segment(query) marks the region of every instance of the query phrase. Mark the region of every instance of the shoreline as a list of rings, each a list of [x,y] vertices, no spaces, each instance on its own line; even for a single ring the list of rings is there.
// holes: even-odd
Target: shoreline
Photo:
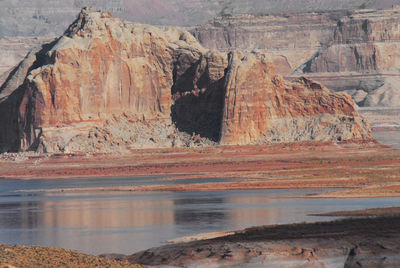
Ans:
[[[355,263],[370,264],[396,264],[400,253],[400,207],[391,207],[361,210],[343,211],[336,211],[317,215],[322,217],[327,216],[346,217],[326,222],[300,223],[259,226],[234,231],[207,233],[173,239],[167,245],[138,252],[131,255],[115,254],[103,254],[96,256],[61,248],[0,244],[0,267],[27,267],[32,264],[43,267],[65,266],[90,267],[99,265],[103,267],[125,267],[142,268],[148,265],[170,265],[178,267],[189,264],[199,267],[208,267],[208,265],[248,265],[277,264],[281,265],[287,263],[303,265],[330,264],[333,259],[336,264],[340,263],[347,264]],[[380,230],[385,230],[384,236]]]
[[[398,261],[400,257],[400,219],[399,208],[391,208],[398,212],[394,215],[388,215],[387,210],[375,209],[371,214],[371,210],[361,211],[362,218],[349,218],[339,219],[327,222],[300,223],[281,225],[272,225],[252,227],[207,239],[207,234],[203,234],[206,239],[197,240],[195,236],[176,239],[178,243],[150,249],[135,253],[129,256],[120,256],[120,260],[127,260],[132,263],[140,263],[144,265],[170,265],[180,267],[184,265],[192,265],[196,267],[221,266],[250,267],[259,266],[278,267],[289,265],[303,267],[329,267],[334,264],[339,267],[346,267],[365,266],[370,267],[398,265]]]
[[[129,155],[104,155],[88,157],[64,155],[57,155],[40,158],[36,156],[27,158],[22,161],[13,161],[0,159],[0,177],[4,179],[19,179],[23,180],[50,179],[108,178],[121,177],[161,176],[159,185],[137,186],[55,189],[45,190],[55,192],[90,191],[118,191],[141,192],[155,191],[180,192],[237,190],[324,188],[340,189],[338,191],[310,196],[306,198],[328,198],[395,197],[400,197],[400,151],[374,142],[362,143],[349,143],[318,143],[254,146],[240,146],[208,147],[189,149],[159,149],[135,150]],[[204,178],[219,178],[228,180],[219,182],[195,182]],[[190,184],[179,183],[180,180],[193,180]],[[167,184],[172,180],[176,180],[177,184]]]
[[[349,143],[317,143],[256,146],[231,146],[184,149],[157,149],[135,150],[129,155],[97,155],[90,157],[85,156],[57,155],[38,158],[38,156],[28,157],[21,161],[15,161],[0,159],[0,178],[7,179],[33,180],[38,179],[64,179],[95,178],[132,177],[161,176],[160,182],[154,185],[58,189],[47,189],[46,191],[58,192],[87,191],[118,191],[141,192],[155,191],[180,192],[211,191],[272,189],[306,189],[323,188],[338,189],[338,191],[314,195],[306,198],[349,198],[372,197],[400,197],[400,151],[375,142],[361,143]],[[220,178],[221,182],[200,182],[206,178]],[[192,180],[188,183],[180,183],[181,180]],[[176,180],[176,184],[167,184],[172,180]]]
[[[117,176],[146,176],[162,174],[170,175],[193,175],[207,172],[205,165],[213,164],[231,164],[235,162],[247,164],[251,162],[238,158],[238,156],[249,156],[253,158],[259,156],[258,160],[264,156],[268,156],[273,160],[278,160],[288,154],[299,155],[312,152],[330,152],[342,149],[348,151],[352,148],[361,149],[391,149],[391,148],[373,141],[365,142],[343,142],[339,143],[325,142],[316,142],[293,144],[280,144],[257,146],[223,146],[188,148],[175,148],[141,149],[132,150],[130,154],[93,154],[89,155],[83,154],[53,154],[49,155],[32,153],[13,153],[0,155],[0,177],[12,179],[45,179],[74,178],[78,176],[92,177],[100,175],[104,177]],[[10,171],[10,165],[16,167],[15,171]],[[185,172],[178,168],[185,168]],[[21,165],[25,168],[17,168]],[[193,165],[188,168],[188,164]]]
[[[170,265],[181,267],[186,263],[203,264],[252,264],[256,263],[261,264],[258,254],[252,254],[252,252],[262,252],[262,257],[269,261],[279,259],[280,264],[288,262],[315,264],[315,260],[320,264],[328,261],[333,257],[338,261],[346,262],[348,258],[337,258],[337,255],[349,256],[354,249],[358,249],[357,254],[361,261],[368,260],[368,264],[389,257],[389,261],[396,262],[400,252],[400,207],[389,207],[360,210],[338,211],[314,215],[322,217],[331,216],[338,217],[338,219],[325,222],[299,223],[257,226],[235,231],[204,233],[174,239],[167,241],[167,245],[142,251],[128,255],[107,253],[96,256],[67,249],[50,247],[0,244],[0,267],[13,267],[13,265],[24,267],[33,264],[43,267],[51,267],[57,264],[62,265],[72,265],[82,267],[90,267],[97,265],[111,267],[128,267],[141,268],[147,265]],[[377,251],[374,243],[378,243],[381,250]],[[233,253],[231,257],[226,257],[227,252]],[[385,235],[382,235],[381,230],[385,230]],[[45,261],[42,256],[46,256]]]

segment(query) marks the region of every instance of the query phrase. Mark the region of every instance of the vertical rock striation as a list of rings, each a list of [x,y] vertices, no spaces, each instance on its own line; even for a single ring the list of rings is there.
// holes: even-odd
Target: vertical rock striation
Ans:
[[[221,144],[258,144],[274,142],[294,142],[315,140],[322,141],[337,140],[335,141],[369,139],[368,127],[365,121],[357,115],[352,99],[348,95],[332,93],[321,85],[305,78],[301,78],[294,83],[288,83],[274,74],[272,64],[267,62],[265,54],[250,54],[232,53],[230,57],[230,62],[226,78],[226,92],[224,114],[222,125]]]

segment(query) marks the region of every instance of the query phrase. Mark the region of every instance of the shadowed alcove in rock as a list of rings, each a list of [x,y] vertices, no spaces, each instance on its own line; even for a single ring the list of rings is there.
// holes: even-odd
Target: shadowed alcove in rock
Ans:
[[[210,78],[208,67],[203,57],[193,62],[187,57],[183,55],[174,66],[173,78],[174,82],[171,91],[174,101],[171,110],[172,119],[179,131],[185,132],[191,135],[194,134],[211,140],[218,143],[220,139],[221,125],[223,115],[225,92],[224,86],[225,80],[225,76],[215,81]]]

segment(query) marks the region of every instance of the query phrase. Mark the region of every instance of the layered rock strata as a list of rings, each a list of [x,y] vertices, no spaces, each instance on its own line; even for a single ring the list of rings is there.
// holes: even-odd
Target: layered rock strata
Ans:
[[[385,10],[363,10],[261,15],[239,15],[219,17],[201,26],[190,30],[195,36],[206,48],[224,50],[237,49],[264,50],[275,63],[277,72],[291,79],[302,75],[306,75],[325,84],[328,88],[338,91],[345,91],[351,94],[359,106],[400,106],[399,100],[400,92],[397,85],[400,80],[399,75],[400,71],[399,60],[400,56],[398,52],[400,43],[399,34],[399,7]]]
[[[280,14],[260,15],[249,14],[227,15],[215,18],[207,23],[189,30],[199,41],[205,47],[222,51],[228,51],[233,49],[248,50],[262,50],[266,53],[274,60],[277,72],[282,75],[290,74],[308,60],[322,48],[328,46],[332,39],[332,34],[337,25],[337,21],[346,15],[347,11],[333,11],[331,12]]]
[[[114,18],[108,13],[94,12],[84,8],[76,20],[61,37],[52,43],[46,45],[39,51],[30,53],[11,74],[0,90],[0,151],[37,150],[47,152],[112,151],[143,146],[156,147],[187,146],[191,144],[257,144],[270,142],[323,141],[359,140],[371,138],[369,126],[355,111],[353,102],[349,96],[331,93],[321,85],[305,79],[292,83],[285,82],[274,74],[273,66],[265,54],[236,52],[226,53],[206,50],[186,30],[170,27],[155,27],[132,23]]]
[[[0,37],[7,36],[28,36],[59,35],[69,24],[82,7],[90,7],[113,12],[116,16],[127,19],[144,23],[160,25],[180,25],[191,26],[200,24],[221,14],[241,14],[245,13],[256,14],[265,13],[311,11],[364,8],[389,8],[395,4],[400,4],[400,0],[381,0],[377,1],[361,0],[346,1],[342,0],[287,0],[283,1],[269,0],[193,0],[187,1],[175,0],[65,0],[61,2],[56,0],[1,0],[0,5]]]
[[[352,14],[352,16],[343,18],[338,22],[338,26],[335,30],[333,44],[319,53],[308,62],[302,71],[305,72],[314,73],[316,77],[320,76],[325,83],[331,88],[335,90],[345,90],[353,95],[359,105],[368,107],[375,106],[400,106],[400,91],[398,85],[400,78],[400,66],[398,62],[400,57],[398,51],[400,47],[399,13],[399,9],[387,10],[367,13],[361,12]],[[349,90],[356,90],[354,93]]]

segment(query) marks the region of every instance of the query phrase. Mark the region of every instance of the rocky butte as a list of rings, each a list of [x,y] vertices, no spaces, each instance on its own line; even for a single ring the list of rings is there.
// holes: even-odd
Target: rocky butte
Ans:
[[[273,61],[276,68],[276,73],[282,75],[289,80],[304,75],[322,83],[331,90],[344,91],[352,96],[358,106],[374,107],[378,106],[387,107],[400,106],[400,90],[396,87],[400,82],[399,53],[399,8],[395,6],[400,4],[400,0],[385,0],[375,1],[359,0],[355,1],[301,0],[276,1],[268,0],[193,0],[189,1],[171,0],[116,0],[110,1],[70,0],[66,1],[36,0],[25,3],[19,0],[5,0],[0,3],[0,38],[0,51],[0,84],[4,81],[3,77],[7,75],[12,67],[24,57],[29,48],[41,43],[46,39],[23,38],[22,36],[58,36],[67,26],[82,6],[87,5],[100,9],[113,11],[116,16],[128,19],[152,24],[181,25],[192,26],[188,28],[204,47],[224,51],[235,49],[246,50],[259,50],[268,55],[269,60]],[[204,23],[207,19],[211,21],[200,26],[193,26]]]
[[[0,89],[0,151],[78,152],[115,151],[128,150],[132,148],[188,146],[197,144],[224,145],[264,144],[274,142],[335,141],[371,139],[369,124],[357,114],[350,96],[331,92],[321,85],[303,77],[292,83],[286,82],[274,73],[274,65],[264,53],[219,52],[203,48],[191,34],[183,29],[171,27],[156,27],[133,23],[112,17],[110,13],[94,12],[84,8],[77,19],[60,38],[36,51],[31,52],[11,73]]]

